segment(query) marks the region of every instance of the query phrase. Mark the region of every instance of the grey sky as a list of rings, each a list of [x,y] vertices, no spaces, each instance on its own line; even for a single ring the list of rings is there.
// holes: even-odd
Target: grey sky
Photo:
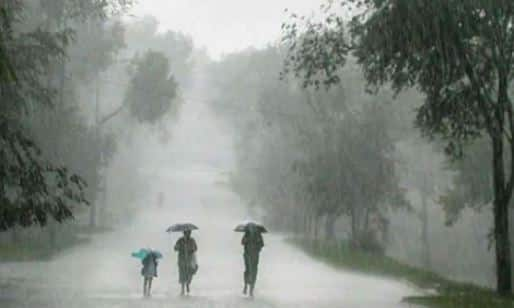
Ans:
[[[287,15],[284,11],[285,8],[301,14],[309,14],[313,11],[319,10],[319,6],[327,0],[141,0],[132,13],[137,16],[154,15],[161,22],[161,29],[167,29],[178,30],[192,35],[198,47],[205,46],[211,56],[218,57],[224,53],[240,50],[251,46],[262,47],[269,43],[277,40],[280,36],[280,27]]]

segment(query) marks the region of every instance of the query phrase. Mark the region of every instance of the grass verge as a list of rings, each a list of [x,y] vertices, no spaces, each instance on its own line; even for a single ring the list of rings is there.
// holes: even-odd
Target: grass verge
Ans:
[[[77,225],[73,225],[62,229],[58,229],[52,238],[47,230],[41,228],[41,234],[28,236],[21,231],[18,240],[4,240],[0,242],[0,262],[17,262],[40,261],[47,261],[57,254],[67,249],[90,242],[90,237],[96,234],[105,233],[112,231],[112,229],[107,227],[98,227],[92,228],[88,226]]]
[[[386,256],[376,255],[351,249],[349,245],[316,241],[296,238],[288,240],[294,245],[300,248],[311,256],[335,267],[344,268],[360,272],[397,279],[406,280],[423,289],[431,289],[437,291],[436,295],[417,296],[404,298],[404,301],[422,306],[440,308],[514,308],[514,297],[505,298],[497,296],[494,291],[471,284],[455,282],[447,279],[435,273],[403,264]]]
[[[41,261],[48,261],[56,254],[66,249],[83,244],[88,242],[88,239],[82,238],[76,238],[75,240],[54,246],[44,241],[38,242],[4,243],[0,244],[0,262],[18,262]]]
[[[48,261],[55,255],[64,250],[86,243],[90,240],[86,238],[73,237],[75,238],[71,240],[71,239],[57,245],[53,245],[47,241],[21,241],[17,243],[0,243],[0,262],[18,262],[41,261]]]

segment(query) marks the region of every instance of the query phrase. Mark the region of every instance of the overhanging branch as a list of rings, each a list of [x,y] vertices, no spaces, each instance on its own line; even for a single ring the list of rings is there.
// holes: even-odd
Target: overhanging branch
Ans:
[[[113,111],[100,119],[98,125],[102,125],[106,123],[108,121],[114,117],[122,111],[126,105],[127,104],[123,104],[121,105]]]

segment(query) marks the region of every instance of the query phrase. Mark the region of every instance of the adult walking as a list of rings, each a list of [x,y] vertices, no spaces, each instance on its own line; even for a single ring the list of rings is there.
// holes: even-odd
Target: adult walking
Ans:
[[[244,271],[244,285],[243,292],[246,296],[249,290],[249,295],[253,298],[255,285],[257,277],[259,261],[259,256],[261,251],[264,246],[264,242],[261,234],[267,230],[262,226],[254,223],[246,223],[248,224],[241,225],[236,228],[236,231],[240,231],[245,232],[241,242],[244,248],[244,254],[243,252],[245,270]]]
[[[183,235],[176,243],[174,249],[178,254],[179,280],[181,287],[181,295],[188,294],[190,293],[190,286],[192,281],[193,275],[198,271],[198,265],[196,261],[196,257],[197,245],[195,240],[191,236],[191,230],[184,230]]]

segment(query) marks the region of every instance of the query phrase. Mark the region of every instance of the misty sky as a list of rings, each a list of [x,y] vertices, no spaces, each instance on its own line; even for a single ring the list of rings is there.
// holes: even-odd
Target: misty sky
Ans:
[[[167,29],[178,30],[192,35],[198,47],[205,46],[211,56],[218,58],[222,54],[244,49],[250,46],[261,47],[272,41],[276,41],[280,36],[280,27],[287,15],[284,11],[285,8],[300,14],[308,14],[319,9],[319,6],[328,0],[140,0],[133,13],[137,18],[148,14],[153,15],[160,21],[162,30]]]

